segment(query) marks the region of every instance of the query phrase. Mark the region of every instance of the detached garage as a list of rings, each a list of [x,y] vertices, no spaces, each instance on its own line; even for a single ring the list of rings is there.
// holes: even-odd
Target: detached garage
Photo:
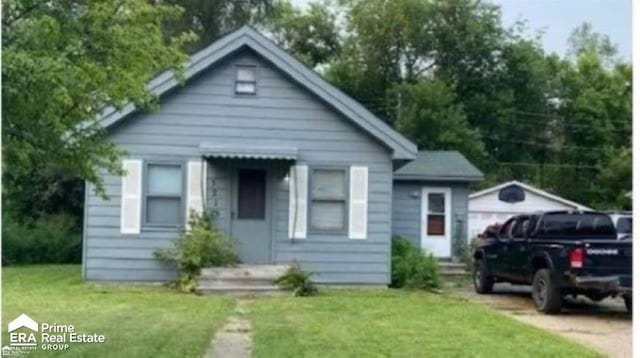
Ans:
[[[470,239],[481,233],[489,225],[503,222],[513,215],[542,211],[561,210],[591,210],[590,208],[581,204],[571,201],[518,181],[511,181],[473,193],[469,195],[468,234]]]

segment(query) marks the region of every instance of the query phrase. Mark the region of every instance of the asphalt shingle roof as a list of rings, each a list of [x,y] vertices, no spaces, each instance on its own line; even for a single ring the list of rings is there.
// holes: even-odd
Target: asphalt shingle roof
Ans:
[[[416,159],[397,170],[394,174],[394,179],[399,180],[435,180],[458,181],[479,181],[483,179],[483,173],[467,160],[462,154],[457,151],[419,151]]]

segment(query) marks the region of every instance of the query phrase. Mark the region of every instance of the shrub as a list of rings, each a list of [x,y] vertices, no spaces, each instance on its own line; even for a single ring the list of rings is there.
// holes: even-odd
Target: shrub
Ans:
[[[82,256],[82,236],[76,220],[73,216],[62,214],[42,216],[36,219],[30,219],[22,222],[10,215],[4,215],[2,226],[2,265],[53,263],[80,263]]]
[[[303,271],[298,263],[294,262],[287,270],[284,274],[275,280],[275,284],[282,289],[292,290],[294,296],[309,296],[314,295],[319,291],[311,279],[312,273]]]
[[[430,290],[439,288],[441,284],[438,263],[432,254],[426,255],[417,247],[405,238],[399,237],[394,237],[392,241],[392,281],[391,286],[397,288],[421,289]]]
[[[462,239],[458,240],[454,243],[454,253],[455,257],[457,257],[459,261],[465,265],[467,271],[471,272],[473,265],[473,258],[475,239],[470,240],[471,244],[467,241]]]
[[[211,216],[206,213],[199,213],[192,211],[189,223],[190,230],[183,232],[175,242],[173,248],[157,250],[153,255],[158,259],[163,262],[175,265],[179,272],[179,276],[175,283],[182,292],[194,292],[196,288],[196,280],[201,268],[208,267],[235,266],[239,261],[233,240],[212,225]]]

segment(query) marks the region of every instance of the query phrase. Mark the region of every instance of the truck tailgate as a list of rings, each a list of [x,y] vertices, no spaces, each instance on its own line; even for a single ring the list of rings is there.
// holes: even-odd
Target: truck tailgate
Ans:
[[[614,240],[600,240],[588,239],[583,241],[584,255],[584,264],[581,273],[583,274],[597,276],[619,275],[630,276],[632,273],[632,240],[627,240],[622,241]]]

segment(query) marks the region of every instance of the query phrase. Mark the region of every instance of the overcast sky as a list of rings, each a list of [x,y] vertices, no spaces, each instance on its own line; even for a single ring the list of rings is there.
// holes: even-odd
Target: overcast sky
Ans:
[[[546,50],[564,55],[566,51],[566,44],[571,31],[582,23],[587,21],[592,24],[595,31],[608,35],[618,47],[619,53],[627,59],[631,59],[632,48],[631,5],[632,0],[491,0],[502,7],[503,15],[503,23],[508,26],[520,19],[528,20],[529,27],[533,30],[544,30],[543,43]],[[308,0],[293,0],[294,4],[303,6],[312,1]]]

